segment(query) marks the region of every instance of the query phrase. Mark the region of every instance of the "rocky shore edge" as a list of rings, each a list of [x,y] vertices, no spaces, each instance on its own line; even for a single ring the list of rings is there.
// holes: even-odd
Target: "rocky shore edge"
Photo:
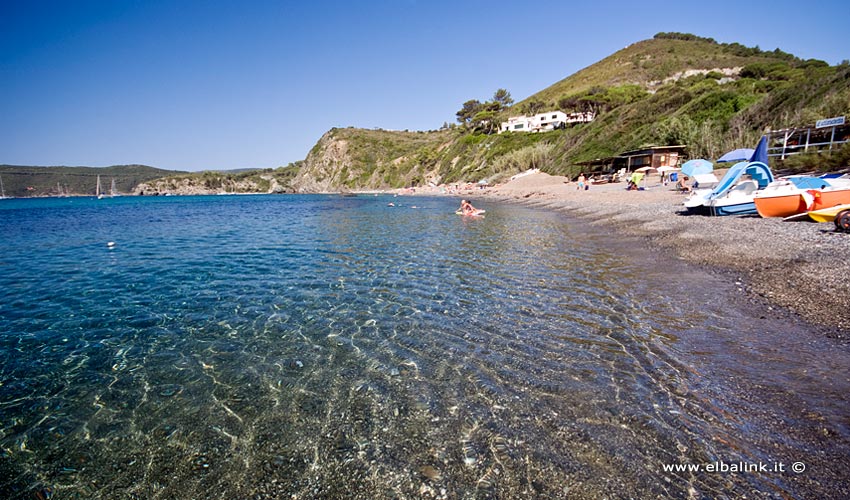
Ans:
[[[459,193],[486,205],[491,202],[509,202],[565,212],[583,219],[592,225],[605,226],[608,230],[644,239],[651,245],[696,265],[727,275],[753,300],[775,314],[794,314],[823,331],[827,336],[850,344],[850,234],[835,232],[833,225],[810,222],[786,222],[780,219],[764,219],[758,216],[738,216],[712,217],[686,214],[681,206],[685,195],[676,192],[672,185],[662,186],[657,177],[649,180],[645,191],[626,191],[623,183],[593,185],[587,190],[578,190],[577,185],[562,177],[536,173],[499,186]]]

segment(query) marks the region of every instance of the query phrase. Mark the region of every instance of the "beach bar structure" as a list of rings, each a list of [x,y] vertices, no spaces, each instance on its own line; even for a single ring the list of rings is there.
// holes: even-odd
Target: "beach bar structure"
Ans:
[[[615,156],[575,163],[584,167],[587,172],[599,172],[612,173],[622,169],[628,172],[644,167],[650,167],[656,169],[663,166],[677,167],[684,157],[688,146],[680,145],[674,146],[653,146],[621,153]]]
[[[788,156],[800,153],[830,151],[841,148],[845,144],[850,142],[850,126],[846,122],[844,116],[818,120],[815,125],[802,127],[770,131],[766,134],[768,139],[768,156],[784,159]]]

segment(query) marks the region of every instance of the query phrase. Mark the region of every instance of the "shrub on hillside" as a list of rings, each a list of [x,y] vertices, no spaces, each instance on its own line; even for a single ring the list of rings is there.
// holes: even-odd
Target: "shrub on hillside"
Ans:
[[[741,70],[740,77],[745,78],[777,80],[790,80],[793,76],[793,70],[788,64],[781,62],[760,62],[747,65]]]
[[[777,168],[782,169],[786,169],[792,172],[831,172],[838,171],[850,168],[850,144],[845,144],[842,148],[831,152],[809,153],[790,156],[780,162]]]
[[[716,44],[717,42],[712,38],[702,37],[695,35],[687,33],[673,32],[659,32],[652,38],[657,39],[670,39],[674,40],[695,41],[702,41]]]
[[[554,145],[545,143],[539,143],[516,150],[498,157],[494,160],[490,169],[496,178],[506,177],[527,170],[537,168],[549,167],[554,157]]]

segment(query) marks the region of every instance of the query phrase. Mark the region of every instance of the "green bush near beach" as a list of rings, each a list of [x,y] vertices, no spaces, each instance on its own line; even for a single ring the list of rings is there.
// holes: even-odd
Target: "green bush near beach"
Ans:
[[[845,144],[842,148],[831,151],[818,153],[812,153],[789,156],[785,159],[777,162],[777,169],[788,174],[803,172],[831,172],[850,168],[850,144]]]

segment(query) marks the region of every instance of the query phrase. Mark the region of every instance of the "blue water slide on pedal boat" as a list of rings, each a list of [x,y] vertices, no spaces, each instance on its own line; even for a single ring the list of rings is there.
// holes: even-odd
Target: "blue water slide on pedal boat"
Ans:
[[[689,212],[716,215],[734,215],[753,214],[757,213],[753,199],[755,192],[766,187],[774,178],[772,171],[765,163],[756,161],[752,162],[740,162],[732,166],[716,186],[710,190],[701,190],[696,192],[685,201],[684,205]]]
[[[766,188],[774,179],[773,174],[766,163],[757,162],[741,162],[733,166],[719,184],[708,197],[708,204],[709,212],[713,215],[733,215],[756,214],[757,212],[754,201],[756,191]]]

